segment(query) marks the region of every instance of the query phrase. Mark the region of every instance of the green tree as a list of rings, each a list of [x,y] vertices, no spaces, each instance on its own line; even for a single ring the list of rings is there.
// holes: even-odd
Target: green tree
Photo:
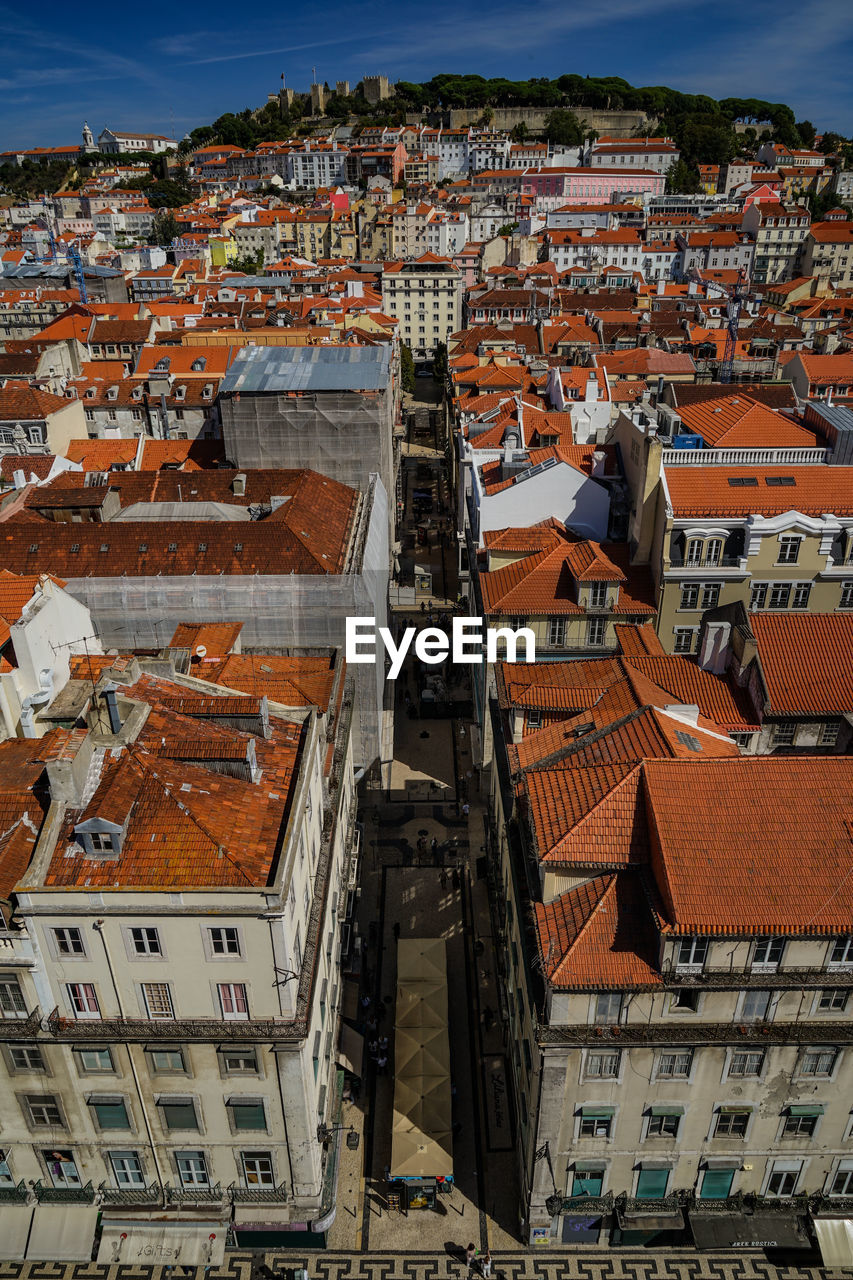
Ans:
[[[808,120],[799,121],[795,126],[800,138],[801,144],[804,148],[810,149],[813,148],[817,131],[813,123]]]
[[[669,168],[666,185],[667,191],[686,194],[693,194],[701,192],[702,186],[698,171],[690,167],[682,158]]]
[[[512,127],[510,134],[512,141],[519,144],[523,144],[527,139],[529,135],[528,127],[524,121],[521,121]]]
[[[448,369],[448,354],[446,344],[440,342],[434,347],[433,364],[433,370],[435,378],[441,381],[447,377]]]
[[[168,248],[172,246],[174,239],[180,235],[180,226],[173,214],[168,209],[163,209],[155,215],[150,236],[150,243]]]
[[[497,231],[497,236],[504,236],[508,237],[513,235],[513,233],[517,230],[519,225],[517,221],[512,223],[507,223],[501,226]]]
[[[402,387],[404,391],[414,394],[415,390],[415,368],[414,361],[410,347],[402,343],[401,348],[401,377]]]
[[[260,273],[264,264],[264,255],[262,251],[255,255],[247,254],[241,257],[236,257],[227,264],[228,270],[238,273],[249,275],[256,275]]]
[[[558,108],[551,111],[545,119],[545,136],[548,142],[558,145],[569,146],[580,146],[583,141],[583,130],[576,116],[570,111]]]

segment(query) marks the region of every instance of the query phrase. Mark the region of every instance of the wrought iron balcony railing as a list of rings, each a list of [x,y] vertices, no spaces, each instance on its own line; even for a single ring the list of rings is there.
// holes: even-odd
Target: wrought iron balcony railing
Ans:
[[[212,1186],[182,1187],[174,1187],[167,1184],[165,1188],[166,1204],[219,1204],[227,1200],[227,1195],[223,1190],[221,1184],[217,1183]]]
[[[233,1183],[227,1190],[234,1203],[285,1203],[288,1197],[286,1185],[282,1184],[278,1186],[269,1186],[241,1187]]]
[[[538,1035],[542,1043],[584,1045],[614,1050],[620,1047],[655,1046],[681,1047],[709,1045],[732,1046],[778,1044],[853,1044],[853,1023],[847,1021],[757,1022],[702,1023],[663,1022],[654,1024],[629,1023],[618,1026],[572,1025],[539,1026]]]
[[[273,1019],[222,1020],[213,1018],[167,1019],[96,1018],[76,1020],[61,1016],[57,1008],[46,1018],[46,1030],[62,1040],[81,1041],[101,1041],[107,1039],[126,1041],[169,1040],[206,1041],[232,1040],[246,1042],[299,1039],[301,1030],[300,1024],[291,1020]],[[16,1038],[22,1038],[20,1030]]]
[[[76,1203],[85,1203],[90,1204],[94,1202],[96,1193],[91,1181],[81,1187],[60,1187],[46,1186],[39,1180],[31,1184],[34,1195],[39,1203],[71,1204]]]
[[[101,1183],[98,1188],[102,1202],[106,1205],[141,1205],[159,1205],[163,1197],[160,1187],[157,1183],[153,1183],[146,1187],[130,1188],[120,1188],[110,1187],[105,1183]]]
[[[10,1186],[0,1187],[0,1204],[7,1203],[24,1203],[28,1198],[28,1190],[25,1182],[22,1180],[15,1186]]]
[[[6,1015],[0,1017],[0,1041],[29,1039],[35,1035],[39,1029],[41,1021],[41,1010],[37,1007],[25,1016],[17,1017]]]

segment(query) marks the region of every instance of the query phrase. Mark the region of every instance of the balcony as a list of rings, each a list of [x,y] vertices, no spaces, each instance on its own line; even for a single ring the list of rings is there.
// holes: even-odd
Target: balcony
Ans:
[[[16,1017],[4,1016],[0,1018],[0,1041],[11,1040],[17,1041],[34,1037],[40,1029],[41,1021],[41,1010],[37,1007],[24,1017]]]
[[[281,1204],[287,1202],[287,1187],[283,1184],[271,1187],[258,1186],[254,1187],[241,1187],[233,1184],[228,1187],[228,1193],[233,1203],[254,1203]]]
[[[610,613],[616,608],[617,600],[617,596],[613,595],[605,598],[603,601],[593,601],[588,599],[581,602],[581,608],[588,614],[603,614]]]
[[[78,1203],[93,1204],[96,1194],[91,1181],[81,1187],[60,1187],[46,1186],[40,1180],[31,1184],[34,1195],[39,1203],[56,1204],[71,1204]]]
[[[212,1186],[176,1187],[167,1184],[164,1189],[165,1193],[166,1204],[179,1206],[196,1205],[221,1205],[227,1198],[227,1193],[223,1191],[221,1184],[218,1183]]]
[[[764,1022],[738,1022],[714,1023],[669,1021],[652,1024],[628,1023],[617,1026],[578,1024],[539,1026],[539,1039],[542,1044],[560,1044],[615,1049],[619,1047],[664,1046],[672,1048],[711,1045],[739,1047],[745,1045],[788,1044],[796,1045],[829,1043],[840,1045],[853,1044],[853,1022],[842,1021]],[[777,985],[774,974],[773,986]]]
[[[113,1206],[159,1206],[162,1199],[162,1193],[160,1187],[157,1183],[152,1183],[148,1187],[132,1188],[119,1188],[111,1187],[104,1183],[100,1183],[98,1189],[101,1201],[104,1205]]]
[[[25,1182],[22,1180],[15,1186],[8,1186],[0,1188],[0,1205],[5,1204],[18,1204],[25,1203],[28,1198],[28,1190]]]
[[[224,1040],[241,1042],[274,1041],[299,1041],[304,1033],[303,1023],[294,1020],[272,1019],[223,1020],[212,1018],[182,1019],[134,1019],[117,1017],[74,1020],[61,1016],[57,1008],[46,1019],[46,1030],[60,1040],[72,1042],[114,1040],[125,1042],[140,1042],[155,1040],[203,1042]],[[15,1033],[3,1035],[7,1039],[21,1039],[27,1034],[24,1029],[32,1020],[13,1022]],[[5,1031],[5,1023],[1,1023],[0,1032]],[[33,1035],[39,1025],[36,1018]]]

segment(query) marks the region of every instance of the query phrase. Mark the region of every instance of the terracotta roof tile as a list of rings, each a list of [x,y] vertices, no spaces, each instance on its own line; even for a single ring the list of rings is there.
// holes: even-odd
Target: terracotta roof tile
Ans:
[[[853,713],[853,616],[836,614],[768,615],[754,613],[749,616],[749,624],[758,645],[758,655],[769,699],[768,713],[772,715],[848,715]]]
[[[751,514],[772,515],[795,511],[805,515],[820,516],[827,512],[848,515],[853,514],[853,466],[751,466],[731,467],[692,465],[666,467],[665,478],[675,516],[747,516]],[[756,478],[758,485],[730,485],[729,479]],[[793,478],[794,484],[777,485],[767,482],[780,477]]]
[[[536,903],[535,920],[544,974],[555,987],[601,990],[657,986],[662,982],[657,963],[656,936],[638,876],[629,872],[596,877],[561,895],[548,904]]]

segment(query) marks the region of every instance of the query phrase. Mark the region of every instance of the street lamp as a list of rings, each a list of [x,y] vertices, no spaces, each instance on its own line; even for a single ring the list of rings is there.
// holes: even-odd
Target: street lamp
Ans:
[[[329,1126],[323,1123],[319,1123],[317,1129],[317,1139],[319,1143],[326,1145],[331,1141],[334,1133],[341,1131],[347,1132],[347,1147],[353,1150],[357,1149],[359,1145],[360,1135],[351,1124],[349,1126],[338,1124]]]

